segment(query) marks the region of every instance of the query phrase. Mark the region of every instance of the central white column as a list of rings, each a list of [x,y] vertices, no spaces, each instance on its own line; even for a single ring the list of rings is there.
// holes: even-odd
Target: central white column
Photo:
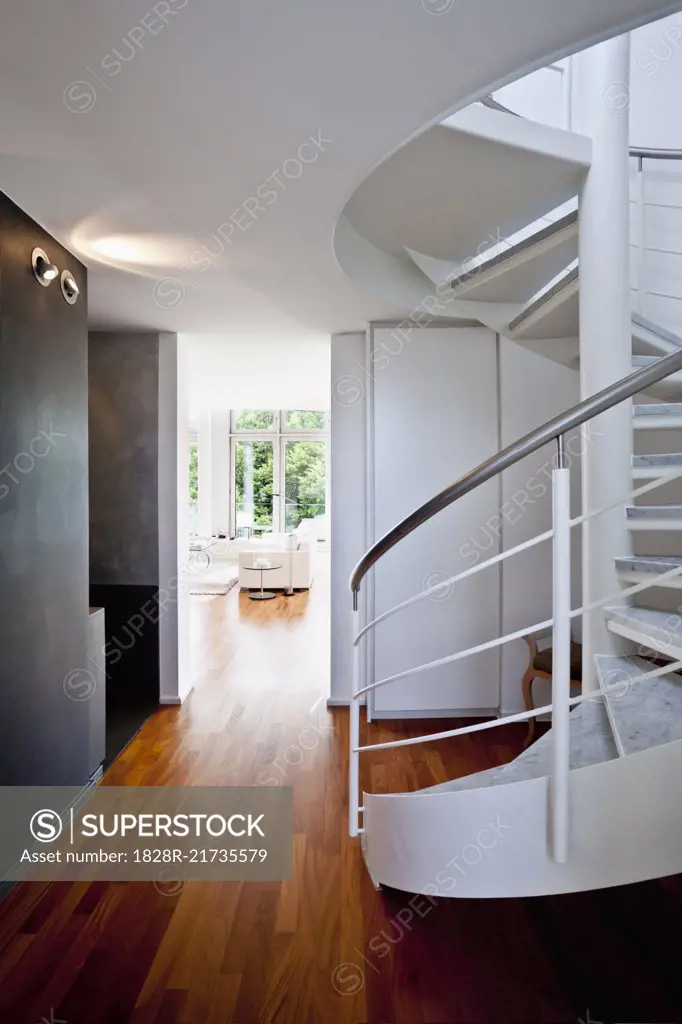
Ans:
[[[593,138],[593,160],[580,195],[579,257],[580,261],[580,360],[581,398],[585,398],[632,372],[629,224],[630,187],[629,183],[630,35],[625,35],[587,50],[577,58],[577,91],[576,130]],[[627,496],[632,487],[632,429],[631,400],[598,417],[584,429],[582,467],[583,511],[588,512]],[[623,505],[583,526],[583,604],[619,591],[614,558],[632,552]],[[583,618],[583,691],[596,688],[594,654],[617,650],[616,639],[607,629],[601,608]]]

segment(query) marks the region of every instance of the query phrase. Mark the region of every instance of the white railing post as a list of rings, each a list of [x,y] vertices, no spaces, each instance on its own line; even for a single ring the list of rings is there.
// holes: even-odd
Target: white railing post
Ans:
[[[553,473],[553,607],[552,712],[553,764],[551,797],[552,819],[552,856],[557,863],[565,863],[568,855],[569,831],[569,815],[570,703],[571,585],[570,472],[565,463],[564,440],[560,435],[558,439],[558,464]]]
[[[647,261],[646,240],[646,186],[644,161],[641,155],[638,159],[637,172],[637,183],[635,203],[637,210],[637,225],[636,229],[637,245],[637,289],[635,299],[638,313],[646,314]]]
[[[358,749],[360,741],[360,708],[357,693],[360,688],[360,643],[356,642],[360,629],[360,615],[358,607],[358,592],[353,591],[353,607],[351,613],[351,692],[349,722],[349,833],[351,837],[357,836],[359,831],[359,756]]]
[[[568,131],[572,131],[573,111],[573,58],[569,56],[563,69],[562,82],[563,127]]]

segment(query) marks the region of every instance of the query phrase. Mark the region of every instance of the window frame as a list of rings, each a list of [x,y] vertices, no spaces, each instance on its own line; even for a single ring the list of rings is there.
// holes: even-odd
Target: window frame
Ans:
[[[325,502],[326,515],[329,513],[330,479],[330,410],[297,410],[293,409],[261,410],[273,412],[273,429],[236,429],[236,417],[239,412],[252,410],[230,409],[230,444],[229,487],[229,532],[231,537],[236,537],[236,526],[237,514],[236,505],[237,493],[235,476],[236,456],[236,443],[240,441],[267,441],[273,443],[273,532],[279,533],[286,532],[285,463],[287,441],[323,441],[326,448],[326,479]],[[286,427],[288,413],[298,411],[324,412],[324,427],[307,429]]]
[[[294,434],[321,435],[325,433],[329,433],[330,425],[330,410],[293,409],[284,409],[280,411],[281,424],[279,432],[288,436]],[[304,412],[321,413],[324,417],[322,426],[313,428],[309,427],[304,428],[300,427],[289,427],[287,420],[289,415],[294,412]]]
[[[230,435],[245,436],[267,435],[270,436],[281,433],[281,410],[260,409],[256,410],[244,408],[230,410]],[[259,412],[271,412],[273,416],[272,426],[268,427],[248,428],[241,428],[237,426],[237,417],[239,413],[252,411]]]

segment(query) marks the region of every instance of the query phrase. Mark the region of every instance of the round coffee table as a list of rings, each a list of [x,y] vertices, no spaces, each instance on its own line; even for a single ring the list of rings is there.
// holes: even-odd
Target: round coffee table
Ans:
[[[261,575],[260,584],[260,591],[256,593],[250,593],[248,596],[250,600],[268,600],[276,598],[276,594],[271,591],[264,591],[263,586],[263,574],[265,571],[276,570],[282,568],[281,563],[256,564],[252,560],[251,564],[244,565],[244,568],[255,571],[260,571]]]

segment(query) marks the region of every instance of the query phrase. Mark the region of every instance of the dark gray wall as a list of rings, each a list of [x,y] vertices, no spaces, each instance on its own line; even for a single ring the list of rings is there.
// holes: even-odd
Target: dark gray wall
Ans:
[[[105,607],[107,666],[108,759],[113,757],[159,702],[163,682],[178,673],[177,540],[177,343],[176,335],[115,332],[91,332],[89,337],[90,501],[91,604]]]
[[[80,693],[79,685],[69,686],[74,674],[87,671],[88,579],[87,273],[81,263],[10,201],[0,193],[0,783],[6,785],[36,784],[81,785],[88,779],[88,702],[69,698]],[[74,273],[82,294],[74,307],[65,302],[57,280],[45,289],[33,277],[30,255],[34,246],[41,246],[55,264]]]
[[[158,516],[159,406],[159,334],[136,334],[91,332],[89,346],[90,421],[91,426],[90,503],[90,579],[93,584],[137,585],[159,586]]]

